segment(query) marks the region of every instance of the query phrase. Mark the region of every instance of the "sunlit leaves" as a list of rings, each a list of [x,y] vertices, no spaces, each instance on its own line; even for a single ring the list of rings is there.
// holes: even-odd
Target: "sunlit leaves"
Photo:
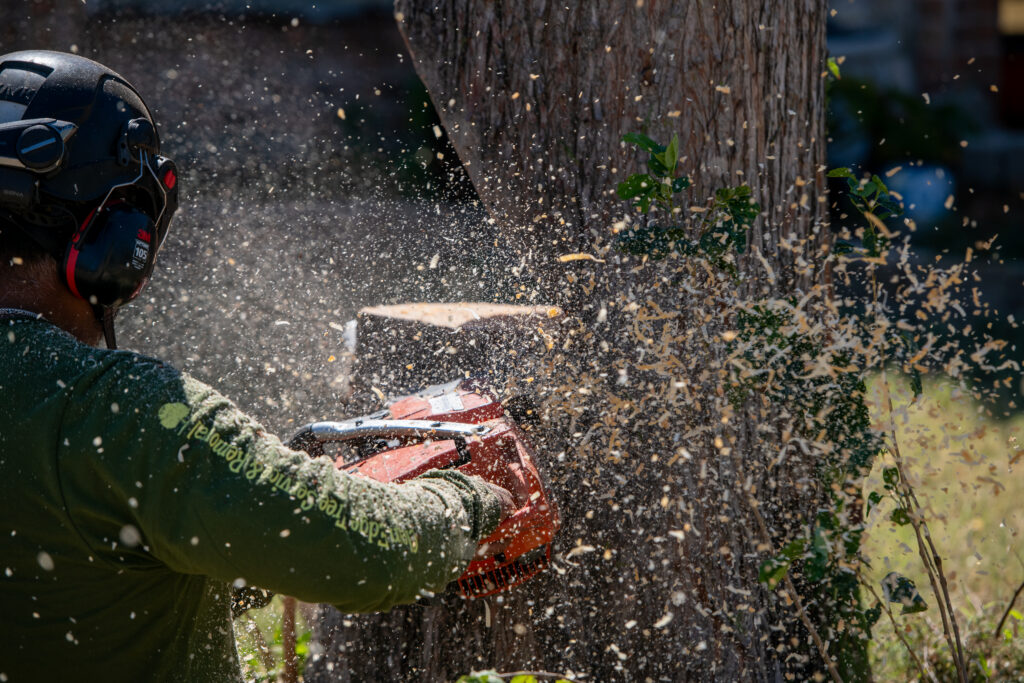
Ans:
[[[840,69],[838,60],[834,57],[829,56],[827,59],[826,63],[828,71],[832,76],[834,78],[837,80],[841,79]]]

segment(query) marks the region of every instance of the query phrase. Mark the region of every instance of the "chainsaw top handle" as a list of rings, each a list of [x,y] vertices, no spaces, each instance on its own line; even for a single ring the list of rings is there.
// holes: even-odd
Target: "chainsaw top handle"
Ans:
[[[323,444],[335,442],[361,442],[373,439],[413,438],[452,439],[464,443],[466,438],[486,435],[491,429],[488,425],[422,420],[355,419],[350,421],[334,422],[329,421],[312,423],[301,428],[288,442],[288,446],[295,450],[302,450],[314,456],[323,455]]]

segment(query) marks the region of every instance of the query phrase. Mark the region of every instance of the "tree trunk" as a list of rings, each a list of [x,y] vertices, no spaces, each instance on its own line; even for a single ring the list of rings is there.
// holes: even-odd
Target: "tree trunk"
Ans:
[[[787,593],[758,583],[759,562],[805,528],[827,493],[816,481],[813,461],[790,440],[799,417],[766,402],[736,409],[725,394],[733,298],[801,297],[820,281],[820,223],[823,196],[825,3],[815,0],[771,1],[649,0],[605,1],[396,0],[396,18],[441,118],[485,206],[522,253],[522,268],[510,269],[507,288],[531,302],[561,304],[567,312],[544,364],[523,370],[543,392],[547,464],[564,517],[556,568],[487,605],[447,598],[440,628],[421,605],[348,622],[339,646],[360,656],[338,654],[339,640],[321,632],[328,651],[313,667],[312,680],[330,680],[326,665],[332,661],[354,680],[450,680],[475,668],[586,673],[586,680],[804,680],[827,670]],[[690,226],[718,189],[747,183],[762,210],[732,277],[679,257],[652,266],[615,250],[614,232],[643,221],[615,195],[615,185],[640,168],[640,157],[619,140],[628,132],[642,132],[663,143],[678,133],[683,170],[693,181],[677,221]],[[577,252],[598,258],[557,259]]]

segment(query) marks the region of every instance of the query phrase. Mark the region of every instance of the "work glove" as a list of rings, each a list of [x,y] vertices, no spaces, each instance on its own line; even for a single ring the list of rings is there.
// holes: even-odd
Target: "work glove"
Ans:
[[[498,497],[501,508],[501,517],[500,521],[503,522],[516,512],[517,508],[512,495],[508,490],[490,482],[485,482],[492,492]]]

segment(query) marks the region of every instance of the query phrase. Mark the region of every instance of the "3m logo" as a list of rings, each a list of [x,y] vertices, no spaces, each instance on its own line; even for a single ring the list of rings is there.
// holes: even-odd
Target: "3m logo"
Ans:
[[[177,429],[187,418],[190,412],[189,407],[181,403],[168,403],[161,406],[158,412],[158,417],[162,426],[167,429]]]

